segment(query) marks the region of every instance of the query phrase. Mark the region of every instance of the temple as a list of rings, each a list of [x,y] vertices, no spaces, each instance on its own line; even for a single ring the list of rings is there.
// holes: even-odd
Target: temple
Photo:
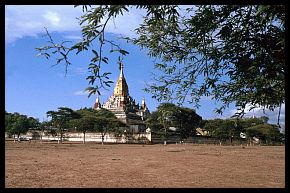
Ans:
[[[117,82],[115,86],[113,94],[107,100],[102,106],[99,98],[98,96],[94,105],[94,109],[98,109],[103,108],[107,109],[114,113],[118,119],[125,123],[132,129],[136,132],[144,131],[146,129],[144,121],[145,121],[149,113],[150,113],[146,105],[146,103],[144,97],[143,98],[141,102],[141,105],[137,104],[136,103],[134,99],[129,95],[129,91],[127,83],[124,74],[124,66],[121,62],[120,69],[120,74]]]

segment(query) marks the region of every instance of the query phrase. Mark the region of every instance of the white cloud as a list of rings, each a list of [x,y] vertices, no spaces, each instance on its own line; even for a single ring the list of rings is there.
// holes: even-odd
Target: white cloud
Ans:
[[[81,8],[75,8],[71,5],[59,5],[55,6],[49,5],[5,5],[5,43],[12,43],[19,39],[27,36],[34,37],[45,32],[44,27],[47,27],[50,31],[57,32],[80,31],[81,29],[76,18],[82,14]]]
[[[36,36],[45,32],[44,27],[47,27],[50,32],[78,32],[82,31],[77,19],[83,14],[81,7],[76,7],[75,9],[73,5],[5,5],[5,43],[11,43],[17,40],[26,36]],[[125,36],[134,37],[136,36],[134,29],[136,29],[143,20],[143,16],[147,15],[145,9],[138,9],[134,8],[129,8],[129,12],[123,12],[123,15],[118,15],[116,19],[111,19],[108,23],[106,27],[107,32]],[[70,39],[82,39],[78,36],[70,35],[72,36],[65,36],[65,38]],[[185,13],[184,9],[189,6],[181,6],[181,14]]]
[[[82,37],[77,35],[65,35],[64,38],[70,40],[82,40]]]
[[[53,26],[57,26],[60,25],[60,16],[57,12],[47,11],[43,16],[45,19],[46,20]]]
[[[134,31],[143,21],[143,17],[145,14],[146,13],[145,10],[141,9],[132,8],[128,10],[130,11],[128,12],[124,12],[123,15],[120,15],[115,18],[116,19],[111,19],[108,23],[106,27],[107,32],[110,32],[116,34],[123,35],[131,37],[135,37],[136,35]]]
[[[250,109],[250,105],[246,105],[245,111],[246,113],[244,117],[251,117],[255,116],[256,117],[267,116],[269,119],[269,123],[274,124],[276,124],[278,121],[279,108],[277,108],[273,111],[267,110],[266,109],[264,114],[263,109],[262,107],[257,107],[249,111]],[[285,104],[282,104],[281,108],[280,117],[280,124],[285,125]],[[232,115],[236,112],[236,109],[235,109],[230,110],[230,111]]]
[[[83,67],[78,67],[74,69],[73,72],[75,75],[80,75],[84,76],[87,75],[88,71],[88,69]]]
[[[49,32],[80,32],[81,28],[79,25],[77,18],[83,14],[81,6],[74,8],[73,5],[5,5],[5,43],[11,43],[16,41],[16,40],[27,36],[34,37],[45,32],[44,27],[48,28]],[[110,20],[107,25],[106,31],[111,33],[124,35],[132,37],[136,33],[133,31],[142,21],[142,14],[145,14],[144,10],[137,10],[133,8],[128,12],[123,13],[125,14],[119,16],[114,20]],[[80,39],[80,36],[70,35],[69,37],[68,35],[64,38],[71,39]]]

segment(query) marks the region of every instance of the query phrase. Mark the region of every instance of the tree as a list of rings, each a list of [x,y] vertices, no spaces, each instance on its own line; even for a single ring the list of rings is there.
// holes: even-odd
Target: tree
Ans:
[[[100,117],[102,116],[98,117],[96,117],[96,123],[94,128],[95,130],[96,131],[101,133],[102,141],[102,146],[104,143],[104,139],[105,135],[109,132],[120,132],[120,127],[125,127],[126,125],[117,119],[111,118]]]
[[[152,93],[154,98],[160,101],[177,101],[181,105],[187,96],[197,108],[201,96],[210,96],[223,104],[215,110],[221,114],[231,103],[235,103],[238,110],[237,116],[243,116],[247,104],[252,108],[259,106],[272,110],[285,102],[285,5],[204,5],[194,6],[185,10],[175,5],[139,5],[135,6],[117,5],[100,5],[98,6],[83,6],[83,15],[79,18],[83,37],[82,41],[67,47],[67,42],[55,43],[50,34],[46,31],[49,38],[49,44],[43,47],[37,48],[39,54],[48,58],[52,55],[58,55],[57,64],[64,62],[66,67],[71,64],[69,56],[74,53],[90,50],[94,55],[88,68],[91,73],[87,78],[91,86],[86,89],[92,94],[98,92],[103,87],[109,86],[113,82],[108,80],[109,72],[100,73],[101,64],[109,62],[109,58],[103,55],[103,46],[107,44],[111,45],[111,51],[120,53],[119,62],[129,53],[114,42],[105,38],[105,29],[108,21],[128,11],[131,6],[140,9],[144,9],[147,13],[142,24],[135,31],[139,37],[135,38],[124,37],[127,41],[147,50],[150,57],[156,58],[155,68],[159,69],[162,73],[156,76],[156,82],[146,88],[147,92]],[[98,42],[98,49],[93,49]],[[99,80],[98,85],[95,80]]]
[[[181,142],[184,139],[188,138],[189,136],[193,136],[196,134],[195,131],[200,125],[202,120],[202,117],[198,115],[195,111],[189,108],[179,107],[178,106],[176,117],[175,124],[177,127],[177,133],[179,134]]]
[[[200,125],[202,118],[193,110],[188,108],[180,107],[177,106],[171,103],[162,103],[157,107],[157,111],[152,112],[147,121],[148,125],[152,128],[153,131],[164,131],[161,133],[164,140],[164,145],[166,145],[167,135],[167,131],[170,126],[173,127],[177,128],[176,133],[180,136],[180,140],[186,139],[190,136],[195,135],[195,129]]]
[[[22,115],[16,112],[17,113],[7,113],[6,111],[5,116],[5,131],[9,133],[7,134],[13,134],[15,140],[15,134],[17,134],[18,141],[21,133],[25,133],[27,132],[29,128],[33,128],[38,127],[39,123],[38,119],[36,119],[32,117],[27,117],[26,115]]]
[[[58,131],[60,134],[60,142],[58,139],[58,143],[62,143],[63,139],[63,132],[68,123],[69,120],[75,118],[79,117],[80,116],[71,109],[66,107],[60,107],[59,106],[58,111],[49,111],[46,113],[48,117],[51,117],[51,122],[53,125],[53,126],[57,127]]]
[[[15,121],[13,129],[14,131],[17,135],[18,141],[21,133],[26,133],[28,131],[29,127],[28,121],[26,116],[25,115],[21,115],[17,117],[16,116],[16,121]]]
[[[80,117],[78,119],[74,119],[70,121],[70,126],[72,127],[76,127],[77,130],[83,132],[84,136],[84,144],[85,142],[85,133],[88,131],[96,131],[101,133],[102,139],[102,145],[104,141],[104,137],[108,132],[121,133],[121,131],[120,127],[127,127],[127,125],[119,121],[115,115],[115,114],[110,111],[106,109],[100,108],[102,109],[97,110],[90,108],[84,108],[82,109],[76,110],[75,113],[79,114]]]
[[[261,124],[246,128],[246,133],[249,138],[256,137],[260,139],[265,141],[268,145],[269,142],[281,142],[282,136],[283,136],[280,132],[278,127],[274,125],[268,124]]]
[[[163,135],[164,141],[164,145],[166,145],[167,135],[167,130],[169,126],[173,126],[172,124],[174,117],[174,111],[175,105],[170,103],[163,103],[157,107],[157,111],[159,112],[159,115],[157,119],[159,122],[159,123],[163,125],[164,134]]]
[[[42,138],[44,131],[48,129],[50,126],[51,125],[49,121],[43,121],[43,122],[39,124],[39,128],[41,132],[40,137],[40,142],[42,142]]]
[[[208,132],[209,131],[210,136],[217,138],[220,140],[220,144],[222,143],[222,139],[223,140],[229,139],[231,144],[232,144],[232,140],[234,137],[239,138],[240,133],[240,129],[237,125],[237,119],[224,119],[226,120],[220,119],[213,119],[211,120],[207,120],[204,126],[204,130],[205,128]]]
[[[71,126],[76,128],[77,131],[79,131],[83,132],[83,142],[85,145],[85,135],[87,131],[93,131],[95,127],[96,122],[97,124],[96,117],[90,116],[84,116],[78,119],[74,119],[70,120],[70,124]]]

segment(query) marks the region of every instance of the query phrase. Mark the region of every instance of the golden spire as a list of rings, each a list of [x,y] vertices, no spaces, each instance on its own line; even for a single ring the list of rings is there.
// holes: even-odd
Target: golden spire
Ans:
[[[124,66],[122,62],[120,65],[120,76],[118,77],[124,77],[124,73],[123,70]]]
[[[122,62],[120,65],[120,73],[119,78],[114,89],[114,95],[117,96],[124,96],[124,97],[129,95],[128,86],[125,79],[123,70],[124,66]]]

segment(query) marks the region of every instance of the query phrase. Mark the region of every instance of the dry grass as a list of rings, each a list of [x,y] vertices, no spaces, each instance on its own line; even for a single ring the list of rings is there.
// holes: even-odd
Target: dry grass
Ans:
[[[102,145],[93,143],[81,144],[69,143],[63,144],[30,142],[32,143],[24,142],[18,143],[6,142],[5,150],[5,173],[6,179],[5,183],[7,188],[16,187],[119,187],[126,187],[130,188],[137,187],[191,187],[195,188],[210,187],[270,187],[285,188],[285,146],[254,146],[250,147],[232,146],[195,145],[191,144],[183,145],[148,145],[108,144]]]

